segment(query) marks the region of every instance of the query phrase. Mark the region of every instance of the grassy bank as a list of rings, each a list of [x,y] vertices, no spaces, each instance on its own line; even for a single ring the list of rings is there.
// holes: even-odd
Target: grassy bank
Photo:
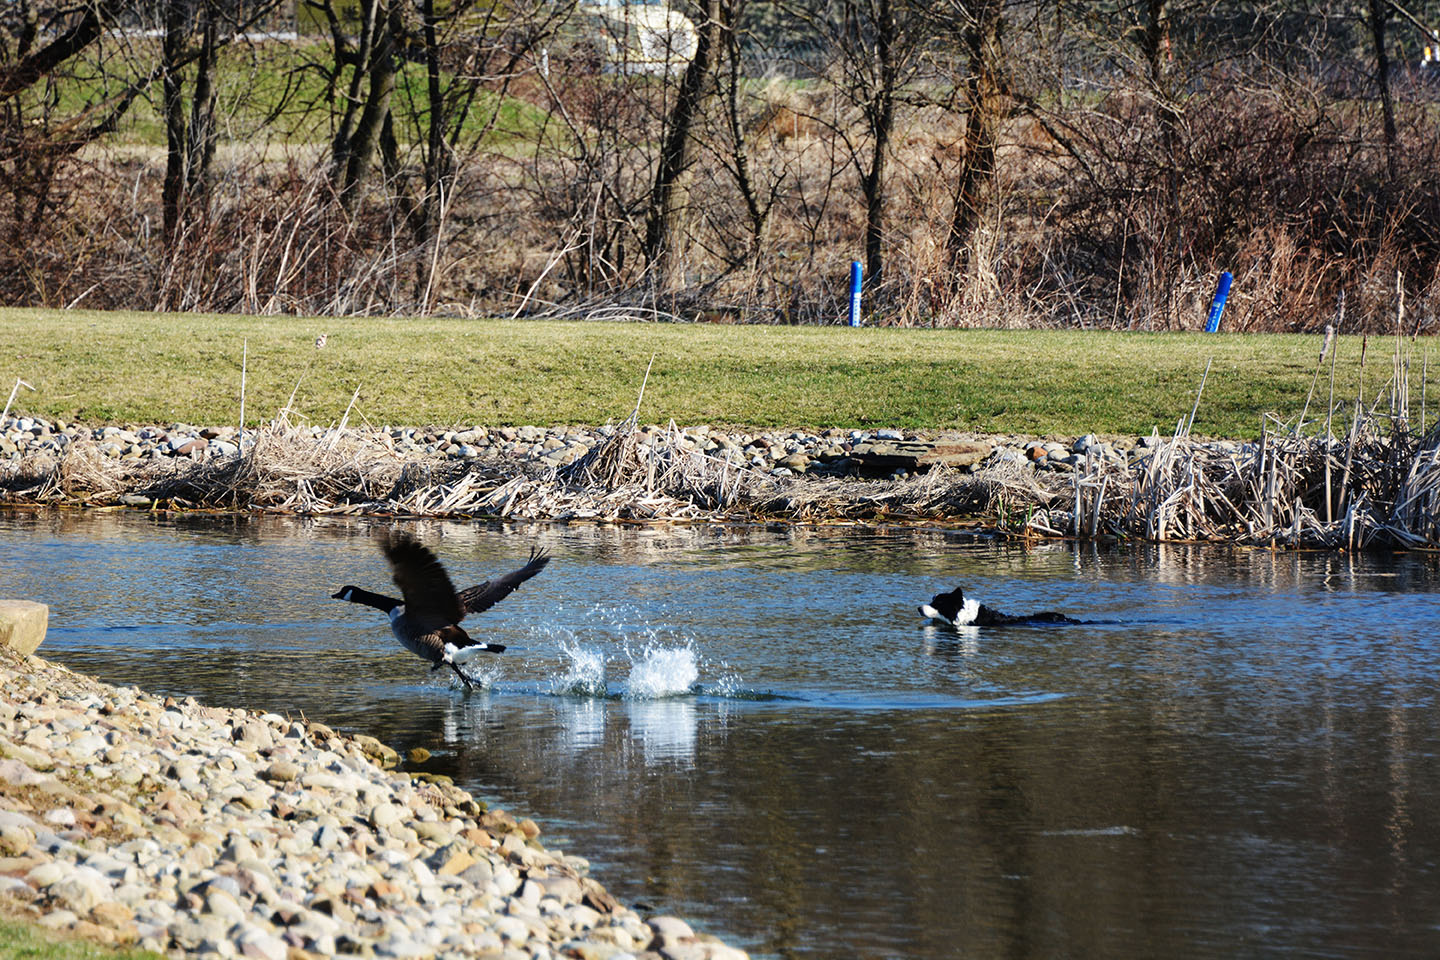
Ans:
[[[239,415],[242,344],[248,342],[246,417],[251,424],[274,416],[299,383],[294,409],[314,423],[338,422],[358,386],[358,412],[372,424],[590,424],[621,419],[632,410],[652,354],[654,361],[641,412],[642,421],[762,427],[893,427],[1050,435],[1168,432],[1190,410],[1207,361],[1214,359],[1194,428],[1197,435],[1254,437],[1265,411],[1292,419],[1305,403],[1320,346],[1318,336],[658,325],[488,320],[316,319],[0,309],[0,391],[7,395],[17,376],[36,388],[18,395],[16,408],[41,415],[99,422],[234,423]],[[1337,399],[1356,396],[1361,343],[1358,338],[1340,338],[1336,378]],[[1393,340],[1371,342],[1365,373],[1367,399],[1391,377]],[[1420,365],[1430,342],[1412,345],[1411,395],[1418,409]],[[1323,414],[1328,386],[1328,359],[1309,415]],[[324,350],[313,345],[321,333],[328,335]]]
[[[62,938],[31,923],[0,915],[0,960],[160,960],[161,955],[143,950],[105,947],[83,940]]]

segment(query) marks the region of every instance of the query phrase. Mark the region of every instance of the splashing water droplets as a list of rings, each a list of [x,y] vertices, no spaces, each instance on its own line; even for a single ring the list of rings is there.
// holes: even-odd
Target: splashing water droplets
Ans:
[[[561,650],[569,660],[564,673],[552,679],[551,692],[559,695],[604,696],[607,691],[605,678],[606,656],[600,651],[577,642],[562,643]]]
[[[470,665],[461,668],[466,676],[475,687],[483,691],[489,691],[503,675],[504,671],[501,665],[488,661],[485,666],[481,667]],[[458,679],[451,674],[451,681]]]
[[[560,651],[533,662],[544,672],[539,679],[539,690],[550,695],[624,700],[632,702],[659,700],[712,692],[710,685],[699,683],[701,674],[710,672],[710,663],[700,652],[696,641],[666,624],[647,623],[630,610],[596,605],[586,612],[583,632],[553,625],[535,629],[534,637],[544,649]],[[741,691],[740,678],[724,663],[715,688],[725,698]]]
[[[656,699],[690,693],[699,676],[698,658],[692,645],[668,648],[648,643],[641,649],[639,657],[631,656],[632,663],[626,695],[627,699]]]
[[[718,665],[719,674],[713,684],[709,686],[706,692],[714,696],[725,698],[737,698],[746,694],[739,674],[730,667],[728,663],[722,661]]]

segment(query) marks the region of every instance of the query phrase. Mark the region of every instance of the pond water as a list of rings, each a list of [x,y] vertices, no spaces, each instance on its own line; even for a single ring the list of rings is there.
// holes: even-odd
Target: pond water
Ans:
[[[411,524],[464,586],[518,566],[536,543],[556,561],[499,607],[466,622],[472,633],[512,647],[482,664],[486,689],[468,693],[397,646],[379,612],[329,599],[346,582],[387,591],[389,574],[364,522],[168,519],[136,514],[0,514],[0,594],[49,602],[52,624],[41,655],[114,683],[306,717],[435,753],[427,768],[542,826],[547,844],[586,856],[610,891],[639,908],[677,914],[762,958],[1385,956],[1440,954],[1440,602],[1440,557],[1422,554],[1357,558],[1247,550],[1003,545],[944,531],[732,528],[640,528]],[[914,604],[956,584],[1006,612],[1059,609],[1095,623],[985,631],[971,637],[921,625]]]

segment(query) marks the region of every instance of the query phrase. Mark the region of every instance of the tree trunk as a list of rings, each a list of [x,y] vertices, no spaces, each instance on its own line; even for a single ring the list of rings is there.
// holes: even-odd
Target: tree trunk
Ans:
[[[1178,319],[1176,305],[1176,284],[1182,239],[1183,217],[1181,162],[1181,116],[1175,104],[1171,88],[1169,64],[1172,58],[1170,39],[1169,0],[1146,0],[1147,21],[1141,34],[1141,50],[1145,60],[1146,78],[1154,108],[1163,166],[1163,190],[1155,199],[1158,214],[1147,272],[1150,279],[1150,303],[1146,315],[1146,328],[1153,328],[1157,311],[1163,328],[1170,328]]]
[[[947,240],[947,256],[952,294],[960,289],[970,266],[969,252],[986,205],[985,195],[995,176],[996,141],[1001,114],[999,37],[1001,21],[1001,0],[979,0],[973,20],[963,32],[964,45],[968,52],[969,72],[962,85],[967,118],[951,228]]]
[[[374,157],[390,112],[390,103],[395,85],[394,43],[402,28],[399,6],[393,3],[387,12],[377,6],[375,12],[375,40],[368,66],[369,87],[352,134],[347,145],[345,163],[339,192],[341,205],[346,212],[353,214],[358,205],[363,185],[374,164]]]
[[[689,197],[689,174],[696,155],[693,128],[701,115],[712,87],[711,72],[718,55],[722,21],[720,0],[704,0],[704,21],[700,26],[696,53],[687,68],[667,123],[647,218],[644,252],[647,262],[655,272],[660,290],[673,290],[683,286],[686,219]]]
[[[193,29],[189,0],[169,0],[165,8],[162,48],[162,102],[167,141],[166,169],[162,187],[163,237],[167,246],[174,243],[194,210],[208,207],[209,175],[215,147],[215,103],[214,76],[217,42],[217,25],[214,9],[207,4],[203,13],[202,44],[198,57],[193,57],[196,69],[188,118],[185,105],[183,68],[190,57],[187,47]]]
[[[162,100],[167,142],[167,160],[162,188],[163,238],[167,246],[173,244],[177,234],[184,202],[183,195],[186,177],[185,169],[189,151],[188,134],[183,98],[183,78],[179,67],[188,37],[188,14],[186,0],[167,0],[164,13]]]
[[[861,184],[866,203],[865,249],[867,281],[873,285],[879,282],[883,264],[883,233],[885,225],[885,167],[894,124],[894,103],[898,76],[894,48],[897,32],[897,26],[891,0],[878,0],[874,16],[876,73],[879,81],[874,97],[865,109],[871,136],[871,154],[868,170],[861,176]]]
[[[211,173],[217,138],[215,115],[217,97],[214,82],[218,44],[218,26],[215,8],[208,1],[205,5],[201,52],[196,62],[196,76],[192,93],[188,164],[186,188],[192,209],[208,210],[210,197]]]
[[[759,266],[764,246],[767,222],[774,199],[774,192],[765,202],[761,201],[751,169],[739,99],[741,88],[739,41],[735,30],[729,30],[727,38],[728,71],[725,87],[725,102],[731,142],[733,173],[739,191],[745,203],[750,227],[750,247],[747,259],[747,267],[754,272]],[[731,5],[728,17],[729,24],[740,23],[739,5]]]
[[[344,108],[338,121],[332,139],[332,175],[334,188],[338,192],[343,188],[351,142],[363,98],[362,94],[374,44],[377,20],[382,16],[379,0],[360,0],[361,25],[354,50],[350,47],[348,38],[332,4],[327,1],[324,7],[331,31],[334,56],[334,78],[342,76],[347,66],[351,69],[343,97]]]
[[[1382,107],[1384,143],[1388,176],[1392,183],[1397,180],[1397,162],[1398,136],[1390,80],[1390,67],[1386,45],[1386,32],[1389,9],[1388,0],[1369,0],[1369,19],[1375,51],[1375,76]]]

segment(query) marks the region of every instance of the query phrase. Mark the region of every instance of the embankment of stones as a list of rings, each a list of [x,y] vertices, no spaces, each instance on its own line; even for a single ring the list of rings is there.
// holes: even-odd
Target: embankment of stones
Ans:
[[[939,439],[934,441],[910,440],[857,443],[850,452],[849,459],[855,473],[863,475],[890,475],[898,471],[913,472],[924,471],[936,466],[945,466],[953,468],[968,468],[980,463],[990,456],[994,446],[988,443],[958,440]]]
[[[892,428],[870,430],[826,429],[815,432],[795,430],[748,432],[698,425],[680,429],[651,424],[638,428],[641,446],[672,445],[778,477],[801,475],[879,478],[920,473],[939,465],[974,472],[1000,461],[1046,471],[1071,471],[1093,447],[1095,454],[1121,464],[1142,454],[1147,438],[1102,442],[1092,434],[1064,442],[942,433],[928,436]],[[250,447],[258,432],[250,430],[243,439],[234,426],[198,427],[181,423],[126,428],[109,425],[96,427],[30,417],[12,417],[0,423],[0,464],[13,464],[34,455],[61,456],[75,443],[90,447],[98,456],[123,462],[229,458]],[[349,436],[371,449],[382,448],[402,458],[434,457],[466,461],[502,458],[560,468],[577,461],[613,434],[615,427],[475,426],[462,429],[402,427],[344,431]],[[337,436],[326,427],[304,428],[318,440],[333,442]],[[139,497],[135,505],[147,505],[149,501]]]

